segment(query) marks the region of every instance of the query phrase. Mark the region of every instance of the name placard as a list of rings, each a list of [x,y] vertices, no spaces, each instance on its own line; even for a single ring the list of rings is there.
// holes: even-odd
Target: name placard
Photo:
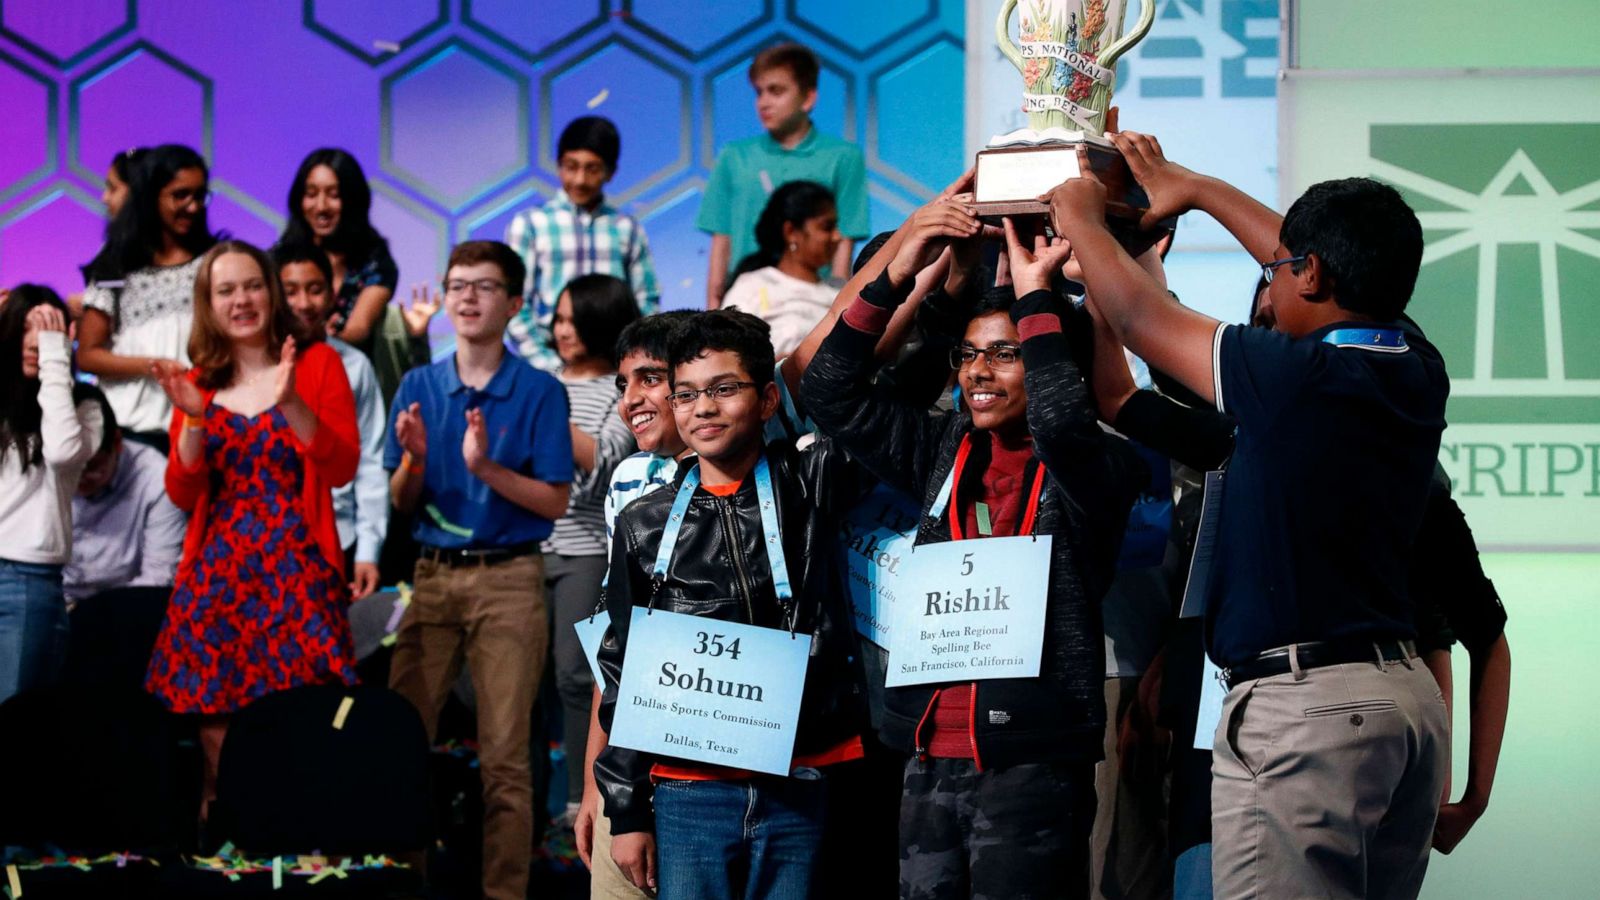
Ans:
[[[846,560],[847,583],[856,632],[881,647],[888,648],[892,605],[903,592],[902,576],[906,569],[918,527],[919,511],[915,504],[900,491],[880,484],[857,506],[841,519],[840,532]]]
[[[664,756],[780,775],[789,775],[811,641],[810,636],[677,613],[635,607],[633,612],[610,741],[615,745]]]
[[[604,689],[605,681],[598,659],[598,654],[606,630],[610,624],[609,614],[605,609],[600,609],[588,618],[580,620],[574,626],[580,645],[593,675],[597,687]]]
[[[954,541],[916,547],[906,562],[901,599],[892,606],[887,686],[1037,676],[1040,671],[1052,536],[1040,535]]]

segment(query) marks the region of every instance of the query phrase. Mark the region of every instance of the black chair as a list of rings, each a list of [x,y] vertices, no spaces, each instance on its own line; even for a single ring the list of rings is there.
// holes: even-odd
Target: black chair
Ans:
[[[78,601],[71,613],[68,645],[62,672],[62,682],[142,689],[154,646],[163,623],[172,587],[118,587]]]
[[[151,860],[173,860],[191,834],[199,800],[199,759],[192,752],[186,756],[179,747],[180,723],[151,696],[133,688],[58,685],[26,691],[0,704],[0,773],[4,773],[4,796],[0,803],[0,845],[17,848],[7,860],[18,863],[25,897],[153,897],[158,868]],[[28,863],[61,854],[92,860],[112,854],[132,854],[135,859],[91,865],[86,872],[72,867],[26,868]]]
[[[219,762],[216,800],[211,804],[207,832],[214,840],[230,842],[244,857],[260,860],[283,857],[286,873],[295,857],[316,853],[335,865],[343,857],[360,863],[368,854],[419,860],[431,839],[426,731],[413,707],[398,695],[381,687],[301,686],[260,698],[232,717]],[[190,865],[172,889],[172,895],[227,896],[306,891],[321,896],[411,896],[420,890],[421,874],[409,868],[369,869],[312,884],[306,876],[281,876],[279,890],[272,889],[270,873],[258,872],[230,880],[217,872]]]

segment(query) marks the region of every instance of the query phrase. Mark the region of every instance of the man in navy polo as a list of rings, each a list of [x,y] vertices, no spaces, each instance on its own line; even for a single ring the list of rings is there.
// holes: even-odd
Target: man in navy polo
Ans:
[[[420,546],[412,599],[400,623],[389,684],[417,707],[432,739],[441,708],[465,661],[473,681],[485,809],[483,890],[486,897],[504,900],[526,896],[534,821],[529,745],[531,712],[545,660],[550,629],[543,592],[544,572],[539,547],[567,506],[573,468],[567,396],[557,379],[526,364],[503,343],[507,324],[518,308],[525,271],[520,257],[502,242],[469,241],[452,249],[445,281],[445,307],[458,339],[454,355],[407,373],[394,399],[395,416],[384,450],[392,500],[402,512],[415,512],[414,536]]]
[[[1213,770],[1213,884],[1216,897],[1415,897],[1420,890],[1448,759],[1448,720],[1438,686],[1416,655],[1407,574],[1412,543],[1421,522],[1443,427],[1448,383],[1439,354],[1402,315],[1415,283],[1423,247],[1419,220],[1393,189],[1365,178],[1314,184],[1282,217],[1228,185],[1167,162],[1154,138],[1127,133],[1112,136],[1152,203],[1146,224],[1195,208],[1215,216],[1261,263],[1268,285],[1255,319],[1267,329],[1223,324],[1178,304],[1123,251],[1105,229],[1105,189],[1094,179],[1071,179],[1049,194],[1055,226],[1082,264],[1091,304],[1128,348],[1237,419],[1236,448],[1224,477],[1205,618],[1208,649],[1230,684],[1215,738]]]

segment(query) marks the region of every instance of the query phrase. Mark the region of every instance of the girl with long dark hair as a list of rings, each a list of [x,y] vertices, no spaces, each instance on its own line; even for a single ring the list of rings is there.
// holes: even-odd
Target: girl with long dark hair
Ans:
[[[71,500],[84,467],[101,443],[101,418],[97,401],[75,393],[66,307],[52,289],[25,283],[8,293],[0,292],[0,533],[7,537],[0,551],[0,702],[17,692],[52,680],[64,655],[67,631],[67,612],[62,589],[62,569],[71,556]]]
[[[262,695],[301,684],[355,681],[353,651],[345,607],[348,597],[330,490],[352,480],[359,455],[353,396],[338,353],[325,342],[306,340],[283,298],[276,272],[262,251],[244,242],[224,241],[200,258],[193,301],[194,328],[187,348],[195,367],[187,372],[154,371],[175,408],[166,480],[169,497],[191,515],[174,590],[146,677],[146,688],[175,712],[202,716],[200,730],[206,761],[206,799],[214,795],[216,764],[230,714]]]
[[[333,268],[334,308],[330,317],[330,332],[364,352],[373,362],[386,406],[405,371],[430,360],[425,334],[430,315],[402,316],[398,308],[389,306],[398,282],[398,269],[385,240],[370,223],[371,188],[361,167],[352,154],[337,148],[320,148],[310,153],[301,163],[289,190],[287,224],[276,246],[315,245],[326,253]]]
[[[722,305],[737,308],[760,317],[771,326],[773,344],[780,358],[793,351],[832,305],[839,286],[824,282],[821,274],[842,241],[834,195],[823,185],[809,181],[792,181],[773,191],[755,227],[758,249],[740,262]]]
[[[171,405],[150,374],[153,366],[164,371],[181,371],[188,363],[186,348],[190,330],[193,286],[198,258],[216,242],[207,222],[208,174],[204,160],[191,148],[169,144],[150,149],[132,163],[128,196],[109,224],[105,246],[87,268],[77,365],[86,372],[99,376],[99,383],[126,435],[165,449],[165,429],[171,414]]]

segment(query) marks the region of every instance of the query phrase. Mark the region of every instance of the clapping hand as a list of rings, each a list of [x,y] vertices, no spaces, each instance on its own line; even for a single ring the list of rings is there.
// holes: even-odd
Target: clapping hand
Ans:
[[[404,451],[411,456],[414,462],[422,462],[427,456],[427,432],[420,410],[420,403],[413,402],[410,406],[400,411],[396,417],[394,426],[396,438]]]
[[[439,294],[430,292],[426,285],[414,285],[411,294],[411,301],[409,306],[402,305],[401,310],[407,332],[411,337],[421,337],[426,335],[430,321],[441,309],[441,300]]]
[[[472,408],[465,411],[467,426],[462,445],[462,456],[469,472],[476,474],[487,458],[489,440],[485,418],[480,408]]]
[[[298,397],[295,393],[295,370],[297,359],[297,351],[295,339],[291,336],[286,338],[280,350],[278,362],[274,374],[274,404],[283,407]]]
[[[155,360],[150,367],[151,377],[158,383],[173,405],[187,416],[198,418],[204,414],[205,400],[198,386],[186,376],[188,371],[172,360]]]

